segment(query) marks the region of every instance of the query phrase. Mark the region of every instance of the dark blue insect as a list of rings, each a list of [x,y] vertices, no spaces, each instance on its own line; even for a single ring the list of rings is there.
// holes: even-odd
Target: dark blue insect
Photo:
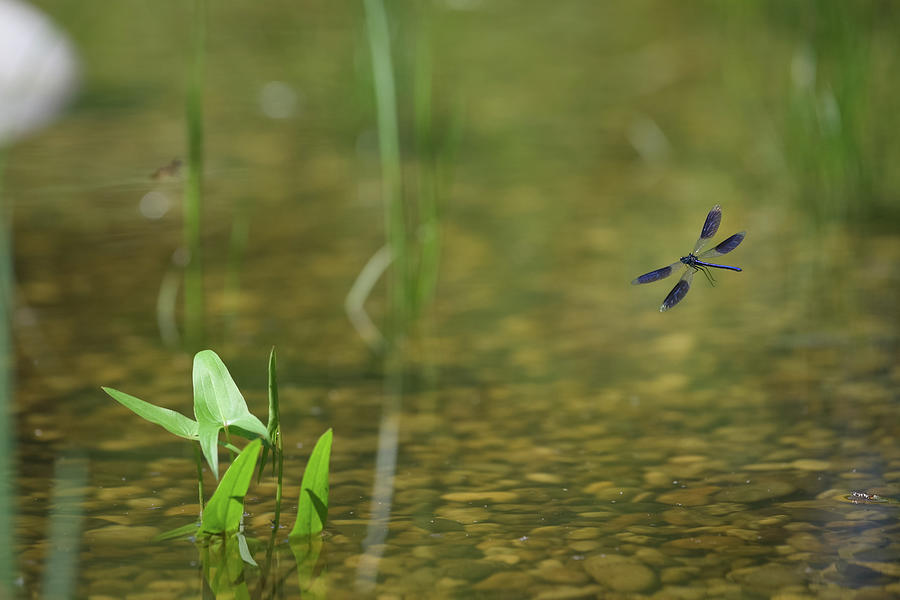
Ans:
[[[708,268],[716,268],[734,271],[743,271],[738,267],[711,263],[704,260],[726,254],[732,251],[744,240],[746,232],[742,231],[729,237],[713,248],[702,253],[698,254],[707,241],[715,235],[721,222],[721,207],[717,204],[709,212],[704,223],[700,236],[691,253],[670,265],[647,273],[638,277],[631,282],[633,285],[653,282],[670,276],[679,265],[685,265],[684,271],[680,279],[664,300],[659,310],[663,312],[673,307],[685,297],[689,290],[692,279],[696,271],[702,271],[713,285],[715,281]]]

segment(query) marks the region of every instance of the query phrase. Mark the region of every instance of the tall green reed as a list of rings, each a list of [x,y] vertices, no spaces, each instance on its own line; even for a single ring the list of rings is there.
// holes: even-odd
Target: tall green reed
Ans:
[[[14,478],[12,462],[14,451],[14,432],[12,421],[13,372],[12,367],[12,339],[11,326],[13,294],[11,210],[3,196],[3,185],[6,157],[6,150],[0,146],[0,532],[5,532],[4,539],[0,540],[0,597],[13,598],[12,580],[15,568],[14,551],[15,546],[14,533]]]
[[[415,13],[416,33],[414,51],[413,111],[415,128],[415,151],[417,158],[418,234],[419,252],[413,301],[414,312],[418,315],[432,299],[436,288],[440,258],[440,240],[438,204],[439,189],[438,172],[439,154],[434,140],[433,123],[433,83],[431,25],[430,15],[424,7]]]
[[[900,52],[900,39],[896,35],[900,14],[875,3],[858,3],[827,0],[803,0],[796,2],[768,1],[751,3],[729,3],[710,5],[717,23],[726,24],[725,77],[734,89],[732,99],[743,119],[754,123],[747,141],[765,149],[767,125],[771,125],[773,151],[764,155],[769,161],[760,165],[769,171],[761,183],[768,195],[784,195],[803,214],[812,234],[823,233],[829,225],[894,223],[900,215],[900,205],[893,200],[900,194],[900,176],[892,166],[900,157],[900,146],[893,132],[900,126],[900,117],[893,108],[896,103],[896,58]]]
[[[393,266],[386,274],[390,305],[388,331],[399,332],[404,330],[409,312],[408,293],[409,285],[408,252],[405,211],[403,204],[402,176],[396,92],[388,20],[382,0],[364,0],[366,23],[372,63],[380,160],[381,167],[383,214],[385,234]]]
[[[900,192],[900,177],[892,167],[900,157],[900,147],[894,132],[900,124],[900,118],[893,109],[896,102],[896,57],[900,51],[900,40],[896,35],[900,14],[873,3],[852,3],[818,0],[799,3],[780,3],[773,0],[766,4],[765,20],[761,25],[763,31],[775,31],[790,43],[789,82],[784,98],[781,130],[785,157],[790,177],[794,182],[794,197],[816,227],[834,223],[883,223],[888,218],[900,218],[900,208],[894,200]]]
[[[399,426],[406,366],[406,339],[434,296],[440,260],[439,180],[437,165],[442,157],[434,140],[431,37],[427,9],[402,12],[413,4],[392,4],[400,10],[397,44],[401,58],[410,53],[413,58],[411,68],[401,60],[394,61],[388,14],[382,0],[362,0],[372,64],[376,120],[380,155],[386,244],[371,257],[348,293],[346,308],[351,321],[372,349],[385,353],[385,379],[372,498],[372,513],[363,542],[363,552],[357,571],[356,585],[359,592],[367,595],[373,591],[390,519],[397,459]],[[379,277],[386,273],[389,306],[384,337],[375,327],[363,309],[364,302]],[[397,72],[411,77],[412,135],[402,136],[413,141],[410,148],[401,149],[398,86]],[[407,31],[418,32],[411,43]]]
[[[397,40],[392,41],[389,15],[382,0],[363,0],[367,36],[372,64],[376,126],[378,134],[385,236],[385,245],[374,254],[362,270],[350,290],[345,305],[349,318],[365,341],[375,351],[389,351],[401,345],[432,300],[437,283],[441,250],[439,199],[441,195],[440,166],[449,156],[452,143],[437,143],[434,128],[434,106],[430,8],[403,2],[396,5]],[[384,336],[373,324],[362,307],[378,279],[385,276],[389,305]],[[411,130],[410,135],[401,135],[400,105],[412,107]],[[409,97],[407,102],[397,90],[408,90]],[[404,148],[400,139],[408,139],[412,142]]]
[[[185,342],[188,350],[195,350],[203,344],[204,330],[204,306],[202,249],[201,236],[204,145],[203,140],[203,103],[206,21],[207,15],[206,0],[194,0],[191,35],[191,63],[188,80],[188,90],[186,100],[186,111],[188,154],[186,183],[184,191],[183,214],[184,241],[188,256],[185,272],[184,300],[185,304]]]
[[[786,114],[785,141],[786,156],[798,184],[798,195],[808,214],[818,222],[857,220],[868,212],[873,198],[873,175],[866,140],[871,138],[867,116],[870,91],[870,52],[864,14],[845,3],[821,2],[812,5],[811,21],[801,18],[797,21],[803,38],[795,48],[791,63],[791,83]]]
[[[51,540],[43,573],[42,598],[74,598],[78,580],[78,564],[81,547],[81,534],[84,523],[84,503],[88,488],[89,461],[86,456],[78,453],[57,457],[55,462],[48,539]]]

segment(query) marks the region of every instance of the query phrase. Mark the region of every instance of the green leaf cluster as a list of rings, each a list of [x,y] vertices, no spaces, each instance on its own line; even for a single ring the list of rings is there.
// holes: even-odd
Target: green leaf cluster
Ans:
[[[265,425],[249,411],[246,402],[219,356],[211,350],[203,350],[195,355],[193,366],[194,406],[195,421],[173,410],[157,406],[125,393],[108,387],[101,388],[110,396],[146,420],[161,426],[177,436],[199,442],[201,449],[214,476],[218,479],[218,455],[219,433],[225,431],[227,447],[231,445],[230,434],[234,433],[248,439],[262,438],[271,445],[270,436]]]
[[[198,443],[204,458],[217,479],[219,472],[218,449],[221,444],[236,456],[222,477],[215,491],[202,510],[200,521],[160,535],[157,539],[170,539],[196,534],[207,549],[218,539],[235,550],[243,563],[257,566],[242,530],[244,501],[258,463],[260,474],[270,453],[277,484],[275,528],[277,532],[281,508],[283,469],[283,452],[280,413],[277,385],[275,352],[273,348],[268,365],[269,413],[267,426],[250,412],[242,395],[220,357],[210,349],[196,353],[193,364],[194,419],[167,408],[160,407],[118,390],[106,387],[102,388],[108,395],[144,419],[160,426],[175,435]],[[314,536],[322,531],[327,520],[329,467],[333,433],[329,428],[317,441],[303,475],[296,519],[290,535],[293,544],[311,544]],[[232,442],[232,435],[250,440],[243,449],[237,448]],[[202,476],[198,454],[198,479]],[[202,479],[200,485],[202,503]]]

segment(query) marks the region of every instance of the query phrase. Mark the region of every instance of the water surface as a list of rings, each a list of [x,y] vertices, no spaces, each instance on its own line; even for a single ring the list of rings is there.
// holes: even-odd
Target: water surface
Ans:
[[[362,9],[353,5],[240,4],[210,7],[205,101],[206,153],[204,240],[207,345],[221,354],[256,414],[265,415],[265,358],[274,344],[279,355],[290,521],[305,459],[319,433],[334,427],[331,504],[318,585],[329,597],[440,598],[888,598],[900,593],[900,454],[897,412],[899,260],[896,176],[885,166],[898,156],[888,110],[877,128],[872,115],[896,95],[896,78],[881,77],[897,55],[890,14],[809,5],[808,20],[787,10],[644,2],[614,7],[583,1],[558,6],[444,2],[431,5],[435,137],[459,139],[439,154],[442,253],[436,297],[413,328],[398,370],[386,370],[350,326],[342,305],[357,272],[384,242],[373,100]],[[60,123],[9,151],[2,192],[14,206],[18,511],[14,541],[23,596],[38,596],[54,549],[77,556],[74,598],[196,598],[203,594],[198,549],[188,542],[149,542],[154,534],[188,523],[198,512],[192,449],[112,402],[98,388],[105,384],[191,414],[191,356],[159,319],[160,288],[179,280],[181,176],[149,177],[184,152],[184,99],[190,13],[180,6],[87,3],[76,13],[67,3],[43,2],[45,10],[74,37],[87,67],[82,97]],[[746,242],[722,260],[745,271],[718,275],[715,288],[696,276],[689,297],[667,314],[656,310],[675,280],[638,287],[627,282],[686,254],[714,203],[725,209],[719,239],[746,228]],[[409,178],[417,172],[411,139],[409,13],[396,13],[401,124]],[[247,533],[268,538],[274,486],[264,480],[247,499]],[[262,597],[300,597],[292,556],[282,544],[277,555],[282,587]],[[51,534],[51,514],[82,516],[64,543]],[[378,449],[396,434],[395,469],[377,468]],[[379,284],[366,307],[381,324],[387,296]]]

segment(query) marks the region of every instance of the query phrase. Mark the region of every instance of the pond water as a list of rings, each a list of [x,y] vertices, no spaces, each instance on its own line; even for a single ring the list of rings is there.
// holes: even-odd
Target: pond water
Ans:
[[[278,349],[286,460],[286,521],[292,521],[302,471],[316,437],[334,428],[329,518],[314,586],[303,598],[890,598],[900,596],[900,426],[898,418],[900,235],[896,86],[898,14],[889,5],[797,4],[533,3],[446,0],[390,6],[406,199],[414,206],[428,163],[416,141],[415,74],[430,74],[429,139],[442,242],[436,292],[389,363],[369,349],[346,317],[344,299],[361,269],[385,242],[379,150],[365,12],[360,4],[239,3],[208,7],[203,113],[205,154],[203,226],[204,340],[223,358],[256,415],[266,414],[266,358],[272,345]],[[72,598],[208,598],[198,548],[188,541],[151,542],[154,535],[190,522],[199,511],[191,445],[138,418],[99,391],[103,384],[191,415],[191,350],[182,341],[182,197],[185,184],[185,110],[192,12],[180,3],[46,2],[38,3],[71,36],[84,64],[82,93],[58,123],[9,149],[1,182],[13,225],[15,492],[13,588],[24,597],[55,597],[49,575],[69,568]],[[719,261],[744,270],[716,273],[715,287],[698,275],[686,300],[665,314],[657,310],[676,278],[639,287],[628,282],[687,253],[712,205],[724,207],[719,239],[745,229],[746,241]],[[286,544],[279,542],[270,579],[246,570],[252,597],[301,598],[296,566]],[[273,484],[265,479],[246,498],[246,533],[264,540],[271,532]],[[376,324],[382,324],[390,302],[382,281],[364,306]]]

